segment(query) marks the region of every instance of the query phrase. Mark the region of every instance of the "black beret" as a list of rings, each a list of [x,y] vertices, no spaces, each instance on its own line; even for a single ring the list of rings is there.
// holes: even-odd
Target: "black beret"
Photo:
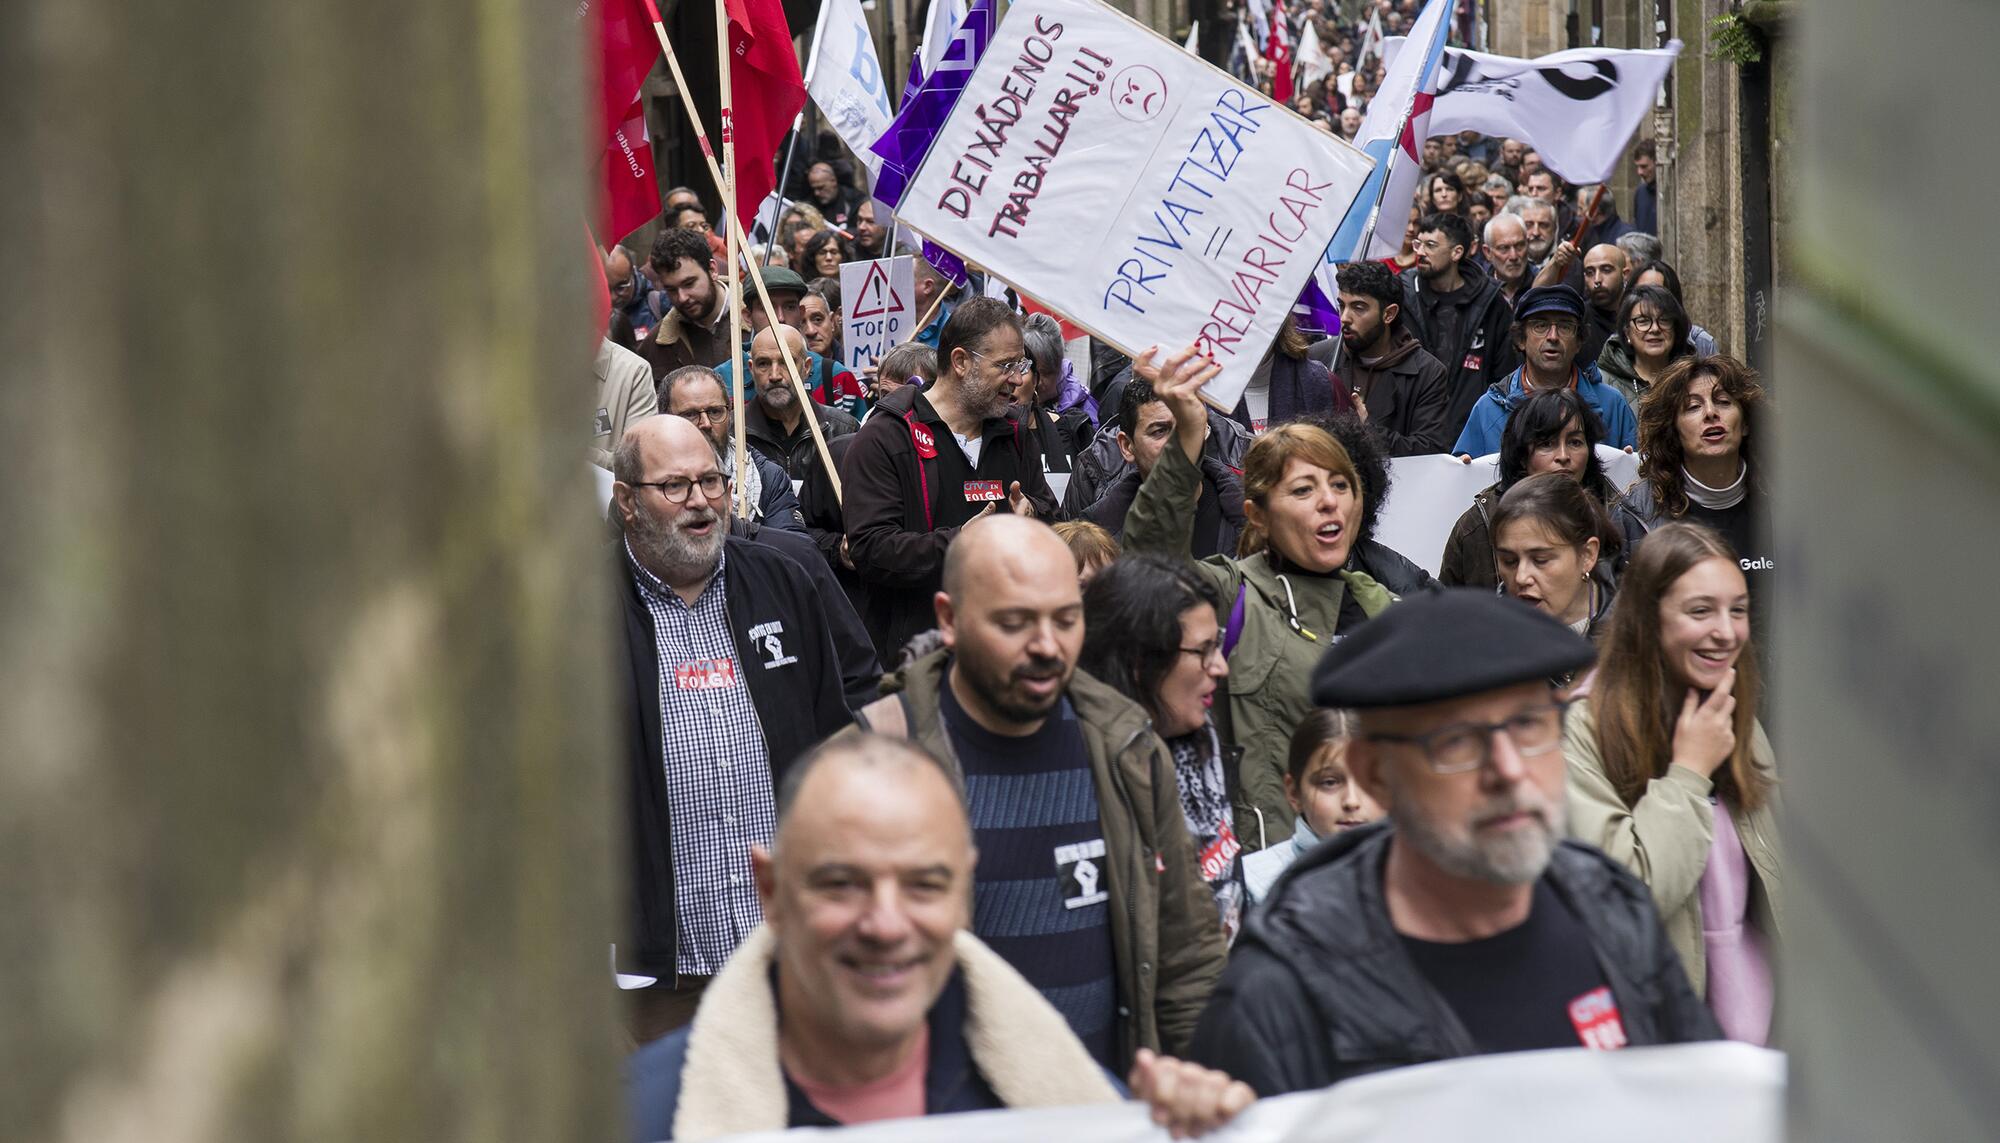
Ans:
[[[1586,666],[1596,658],[1594,646],[1566,625],[1527,604],[1480,589],[1451,589],[1408,597],[1362,625],[1329,649],[1313,672],[1310,694],[1317,705],[1344,708],[1372,708],[1414,705],[1461,697],[1559,675]]]

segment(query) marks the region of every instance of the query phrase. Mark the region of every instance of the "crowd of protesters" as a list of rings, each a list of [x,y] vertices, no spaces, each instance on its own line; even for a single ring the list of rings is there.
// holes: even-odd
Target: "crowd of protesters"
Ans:
[[[649,1140],[960,1111],[1139,1098],[1176,1132],[1202,1132],[1263,1097],[1408,1063],[1530,1048],[1771,1039],[1783,898],[1774,748],[1760,722],[1773,575],[1767,473],[1751,457],[1772,412],[1760,380],[1694,320],[1657,240],[1651,144],[1636,144],[1629,224],[1607,194],[1594,210],[1523,142],[1470,135],[1433,139],[1399,254],[1338,268],[1340,335],[1314,340],[1288,321],[1233,411],[1208,407],[1196,394],[1217,369],[1189,348],[1155,347],[1135,359],[1074,337],[977,272],[956,283],[917,257],[921,331],[876,362],[846,363],[839,266],[894,253],[876,206],[837,147],[815,153],[755,258],[770,298],[727,290],[723,251],[697,194],[677,188],[647,251],[610,250],[611,325],[600,348],[592,460],[611,471],[611,548],[629,671],[621,670],[633,918],[618,969],[654,979],[628,995],[636,1137]],[[1466,504],[1440,553],[1396,553],[1374,537],[1394,457],[1497,455],[1497,480]],[[1338,24],[1313,0],[1289,18],[1314,22],[1331,70],[1295,106],[1350,139],[1381,71],[1359,23]],[[1640,477],[1622,488],[1607,474],[1602,449],[1635,453]],[[1415,5],[1375,0],[1388,35],[1406,27]]]

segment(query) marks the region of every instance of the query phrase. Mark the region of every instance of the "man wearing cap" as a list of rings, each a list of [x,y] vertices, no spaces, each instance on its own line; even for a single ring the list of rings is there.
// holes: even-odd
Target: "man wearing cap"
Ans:
[[[1365,1072],[1469,1055],[1560,1047],[1606,1049],[1720,1038],[1715,1023],[1687,981],[1644,885],[1596,849],[1563,839],[1566,768],[1561,748],[1563,705],[1549,679],[1590,663],[1591,643],[1523,604],[1484,592],[1462,590],[1410,598],[1332,647],[1313,674],[1312,697],[1319,704],[1356,710],[1361,728],[1346,756],[1351,777],[1388,812],[1388,821],[1339,834],[1293,864],[1251,916],[1196,1033],[1191,1058],[1248,1082],[1262,1096],[1319,1088]]]
[[[808,291],[804,280],[793,270],[781,266],[762,268],[765,287],[777,312],[775,322],[796,331],[803,328],[802,300]],[[744,390],[746,399],[755,394],[760,379],[756,370],[748,365],[754,354],[756,337],[774,324],[773,316],[765,309],[752,281],[745,277],[740,287],[745,322],[742,357],[748,369]],[[787,340],[794,348],[793,358],[808,386],[821,369],[821,357],[805,348],[795,336]],[[715,367],[726,388],[734,392],[732,363],[725,359]],[[776,377],[789,379],[778,357]]]
[[[1535,286],[1521,294],[1510,334],[1523,364],[1482,394],[1451,451],[1463,457],[1475,457],[1497,452],[1507,420],[1517,405],[1535,390],[1572,387],[1597,414],[1604,430],[1603,442],[1623,449],[1636,446],[1636,416],[1623,394],[1602,379],[1594,360],[1580,357],[1580,349],[1586,317],[1584,297],[1566,285]]]

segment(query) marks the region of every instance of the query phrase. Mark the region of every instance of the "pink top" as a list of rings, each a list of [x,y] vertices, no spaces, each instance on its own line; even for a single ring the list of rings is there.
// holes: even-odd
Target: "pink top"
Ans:
[[[1774,988],[1769,955],[1764,937],[1749,920],[1752,870],[1726,804],[1713,804],[1714,836],[1710,857],[1699,886],[1707,971],[1707,1000],[1726,1038],[1762,1046],[1768,1043],[1774,1000]]]
[[[854,1125],[889,1119],[924,1116],[925,1112],[925,1082],[928,1058],[928,1026],[920,1024],[916,1043],[910,1051],[906,1062],[882,1079],[856,1086],[825,1086],[794,1074],[789,1077],[806,1095],[812,1104],[831,1118],[844,1125]]]

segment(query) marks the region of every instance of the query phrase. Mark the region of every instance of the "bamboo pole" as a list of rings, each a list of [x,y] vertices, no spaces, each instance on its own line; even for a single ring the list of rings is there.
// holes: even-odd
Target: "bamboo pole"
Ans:
[[[734,473],[738,517],[749,519],[747,468],[748,462],[743,370],[747,368],[742,349],[741,265],[738,227],[726,231],[726,275],[729,307],[731,380],[734,391],[733,409]],[[717,51],[720,91],[720,121],[723,151],[723,180],[718,189],[732,222],[739,212],[735,193],[736,171],[733,121],[732,58],[729,43],[729,22],[724,0],[715,0]],[[665,44],[663,23],[656,21],[655,26]],[[711,151],[704,138],[704,153]]]
[[[716,159],[675,52],[665,30],[655,0],[644,0],[645,6],[710,173],[728,208],[729,238],[734,246],[750,247],[730,187]],[[791,382],[801,401],[805,421],[838,503],[843,499],[842,485],[814,411],[812,400],[786,338],[775,337]],[[768,316],[777,325],[777,310],[766,289],[760,266],[749,261],[750,280]],[[726,73],[730,57],[727,45],[727,18],[718,1],[719,40],[722,46],[719,64]],[[740,373],[737,377],[737,428],[739,472],[743,463],[742,400]],[[728,113],[728,75],[723,76],[725,125]],[[725,156],[733,155],[733,140],[725,136]],[[732,283],[737,259],[731,251]]]

